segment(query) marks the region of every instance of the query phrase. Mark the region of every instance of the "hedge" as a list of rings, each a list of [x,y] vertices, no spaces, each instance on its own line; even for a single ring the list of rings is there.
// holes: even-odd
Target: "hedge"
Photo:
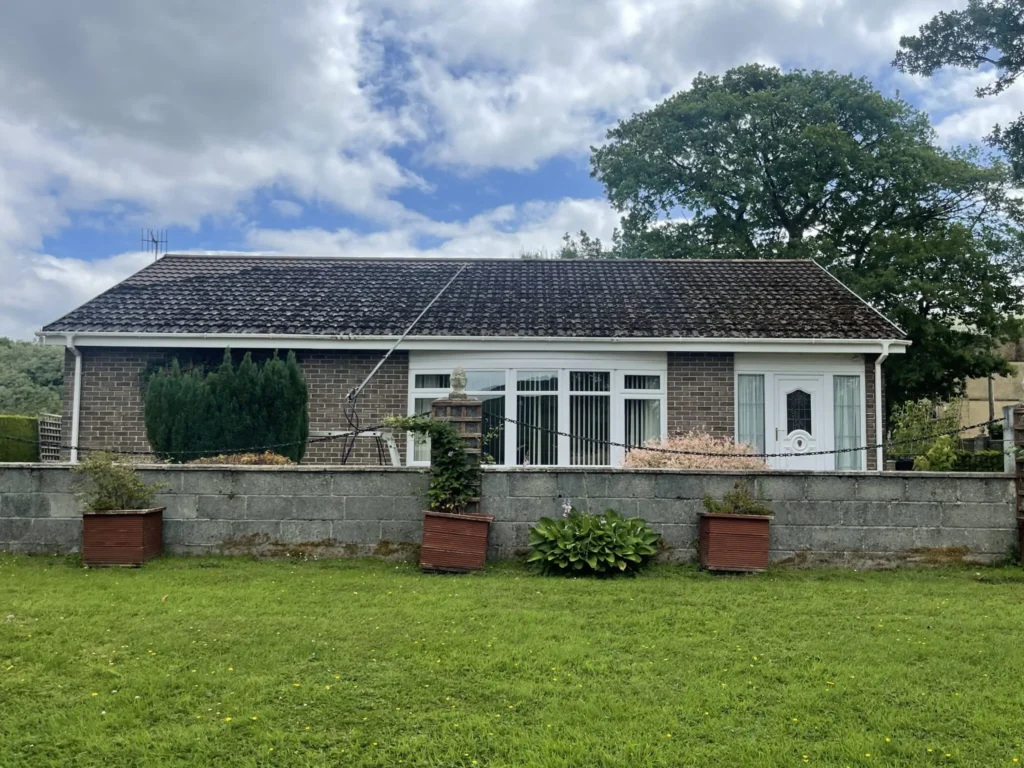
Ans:
[[[1004,472],[1004,460],[1003,453],[998,450],[988,450],[975,452],[957,451],[952,471],[965,472]]]
[[[11,415],[0,415],[0,463],[11,462],[39,462],[38,435],[38,419],[34,417]],[[13,440],[4,438],[17,438]]]

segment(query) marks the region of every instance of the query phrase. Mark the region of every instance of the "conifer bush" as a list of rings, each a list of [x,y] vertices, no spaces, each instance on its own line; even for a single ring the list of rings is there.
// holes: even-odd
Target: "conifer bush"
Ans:
[[[145,420],[147,436],[155,453],[162,459],[180,463],[214,455],[271,450],[295,462],[300,462],[305,452],[309,429],[307,387],[293,351],[283,360],[276,354],[261,365],[254,362],[250,353],[246,353],[239,364],[234,363],[230,350],[226,350],[222,363],[210,372],[198,367],[183,368],[177,359],[150,375],[145,394]]]

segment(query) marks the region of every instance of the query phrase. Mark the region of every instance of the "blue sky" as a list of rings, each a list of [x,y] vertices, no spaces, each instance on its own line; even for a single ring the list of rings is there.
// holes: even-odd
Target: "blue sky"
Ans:
[[[262,0],[175,3],[54,0],[67,4],[13,3],[0,27],[0,266],[6,282],[0,296],[0,334],[22,338],[147,263],[138,246],[140,227],[167,228],[171,250],[276,252],[376,256],[512,256],[524,250],[556,248],[563,233],[583,229],[607,239],[618,220],[588,172],[589,150],[612,124],[686,87],[698,71],[717,72],[752,61],[781,66],[832,69],[867,76],[888,95],[898,92],[931,114],[941,142],[949,145],[979,141],[994,124],[1019,114],[1024,103],[1017,89],[981,102],[972,94],[984,73],[949,72],[927,82],[897,74],[889,66],[900,35],[912,32],[939,10],[963,6],[962,0],[374,0],[307,0],[299,5]]]

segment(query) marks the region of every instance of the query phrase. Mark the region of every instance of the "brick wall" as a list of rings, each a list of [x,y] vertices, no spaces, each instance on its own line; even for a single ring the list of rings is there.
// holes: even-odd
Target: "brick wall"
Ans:
[[[145,452],[151,450],[145,432],[142,396],[142,381],[148,364],[175,356],[187,357],[186,350],[136,348],[100,348],[82,347],[82,392],[79,445],[84,448]],[[361,382],[383,355],[384,351],[333,351],[303,351],[297,354],[309,389],[310,429],[340,431],[349,429],[342,409],[346,393]],[[408,376],[408,354],[397,351],[378,372],[359,398],[360,427],[376,426],[386,416],[406,413],[407,406]],[[63,400],[62,443],[71,445],[74,356],[66,351]],[[339,463],[342,450],[342,440],[309,445],[305,460],[310,463]],[[365,437],[357,439],[350,463],[377,464],[377,448],[375,439]],[[399,442],[404,458],[404,436]]]
[[[885,427],[883,419],[883,433],[879,435],[876,428],[876,407],[874,366],[878,355],[865,355],[865,393],[867,429],[867,437],[866,444],[872,446],[877,445],[885,440]],[[873,449],[866,452],[866,470],[877,470],[876,451]],[[883,398],[882,402],[883,418],[885,405],[884,396],[884,363],[883,366]]]
[[[732,353],[677,353],[669,352],[667,362],[667,418],[669,435],[677,435],[696,429],[705,430],[715,435],[734,437],[734,357]]]

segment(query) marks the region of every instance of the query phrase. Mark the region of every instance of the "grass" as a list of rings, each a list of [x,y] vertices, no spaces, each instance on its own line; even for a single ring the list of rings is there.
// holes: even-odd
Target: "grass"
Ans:
[[[545,578],[508,564],[471,577],[422,576],[411,566],[372,561],[258,562],[242,559],[160,559],[141,570],[84,570],[72,560],[0,556],[0,766],[565,766],[1010,766],[1024,762],[1024,574],[1018,569],[948,569],[888,572],[780,571],[754,577],[713,577],[688,568],[661,566],[638,578],[609,581]]]

